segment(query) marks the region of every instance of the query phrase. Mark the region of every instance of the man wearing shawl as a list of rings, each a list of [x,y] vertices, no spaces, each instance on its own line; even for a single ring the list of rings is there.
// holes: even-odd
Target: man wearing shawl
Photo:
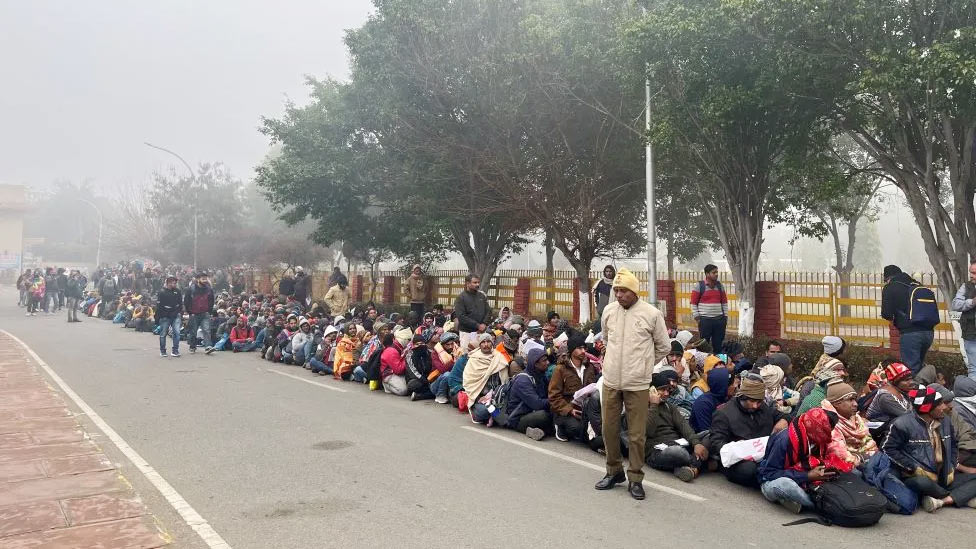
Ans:
[[[852,466],[832,452],[829,446],[832,439],[832,432],[838,416],[821,408],[815,408],[794,419],[787,429],[771,436],[767,444],[765,456],[760,463],[758,472],[763,495],[771,502],[778,503],[795,514],[804,509],[813,509],[813,503],[806,491],[818,483],[832,478],[837,474],[834,470],[849,472]]]
[[[508,378],[508,363],[503,355],[492,347],[493,337],[487,333],[482,333],[477,336],[478,347],[470,351],[463,372],[463,388],[468,397],[468,410],[473,422],[486,424],[491,420],[492,416],[489,406],[492,392],[506,382]]]
[[[832,432],[832,439],[829,450],[854,467],[859,467],[878,451],[877,444],[871,436],[865,421],[857,412],[856,392],[848,383],[838,382],[828,386],[826,397],[822,402],[821,407],[826,411],[836,413],[838,417],[838,421]]]

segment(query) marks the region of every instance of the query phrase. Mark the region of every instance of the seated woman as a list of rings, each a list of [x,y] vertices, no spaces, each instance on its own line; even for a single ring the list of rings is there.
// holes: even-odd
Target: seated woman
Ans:
[[[394,334],[387,333],[382,341],[384,348],[380,360],[380,374],[384,392],[398,396],[407,396],[409,392],[405,375],[406,367],[404,356],[404,346],[410,342],[411,329],[405,328]]]
[[[337,344],[333,369],[333,375],[335,379],[349,380],[352,375],[352,371],[355,366],[356,351],[360,345],[359,339],[357,337],[357,328],[355,323],[350,322],[346,325],[344,334]]]
[[[507,426],[522,433],[535,440],[541,440],[547,435],[555,432],[548,397],[548,386],[545,377],[549,361],[544,349],[534,348],[527,353],[525,370],[512,379],[507,402]]]

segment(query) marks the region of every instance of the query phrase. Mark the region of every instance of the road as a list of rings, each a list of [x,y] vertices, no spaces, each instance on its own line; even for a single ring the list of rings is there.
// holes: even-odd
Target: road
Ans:
[[[215,353],[160,359],[157,338],[94,319],[68,325],[63,315],[25,318],[11,289],[0,291],[0,326],[22,340],[197,511],[231,547],[267,549],[335,547],[549,547],[575,545],[634,547],[679,542],[684,546],[781,547],[785,538],[797,547],[855,546],[920,547],[936,541],[949,546],[966,546],[976,535],[976,509],[949,509],[907,517],[887,515],[877,527],[855,530],[807,524],[785,528],[781,524],[797,518],[753,492],[729,484],[719,475],[706,475],[687,485],[661,472],[647,472],[647,500],[636,503],[621,486],[609,492],[596,492],[591,485],[602,476],[602,457],[579,445],[548,440],[538,443],[511,431],[476,426],[452,407],[369,392],[365,386],[314,376],[301,368],[269,364],[252,354]],[[94,437],[136,488],[178,547],[208,547],[138,469],[105,437]],[[99,433],[98,426],[87,424],[88,432]]]

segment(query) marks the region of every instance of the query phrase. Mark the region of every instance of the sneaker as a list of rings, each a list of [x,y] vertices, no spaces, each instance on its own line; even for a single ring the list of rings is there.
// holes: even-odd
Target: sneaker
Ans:
[[[177,358],[181,356],[179,352],[177,351],[173,351],[171,355],[173,357]]]
[[[412,392],[410,396],[410,401],[415,401],[417,398],[417,394],[416,392]]]
[[[561,434],[559,425],[555,425],[555,438],[560,441],[565,442],[569,440],[563,436]]]
[[[928,496],[923,496],[921,499],[921,504],[923,508],[926,512],[932,513],[941,508],[946,504],[942,499],[938,499]]]
[[[782,500],[778,503],[788,510],[793,514],[799,514],[802,510],[802,505],[798,502],[790,500]]]
[[[210,346],[211,347],[207,347],[204,349],[204,353],[208,355],[212,354],[216,349],[214,347]]]
[[[162,358],[166,358],[169,356],[166,351],[161,351],[160,356]]]
[[[967,502],[967,505],[968,507],[976,509],[976,498],[973,498]]]
[[[191,354],[195,354],[196,352],[196,348],[194,347],[192,347],[189,349]]]
[[[525,432],[526,436],[534,440],[539,441],[543,439],[545,435],[545,433],[542,429],[534,427],[528,427]]]
[[[37,316],[37,313],[36,312],[32,312],[31,314],[30,312],[30,316]]]
[[[434,398],[435,403],[441,404],[445,404],[449,403],[449,399],[445,396],[441,395],[439,395]],[[976,501],[976,499],[973,500]]]
[[[690,482],[696,478],[698,473],[697,469],[689,466],[680,467],[674,470],[674,474],[678,479],[684,482]]]

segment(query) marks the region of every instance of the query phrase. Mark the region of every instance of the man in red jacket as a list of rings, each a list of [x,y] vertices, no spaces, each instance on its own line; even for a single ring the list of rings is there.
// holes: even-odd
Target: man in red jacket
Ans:
[[[698,323],[700,337],[712,344],[712,353],[722,353],[722,347],[725,337],[729,310],[726,292],[719,279],[718,269],[715,265],[709,264],[704,267],[704,279],[698,283],[691,294],[690,301],[693,317]]]
[[[241,315],[237,323],[230,333],[229,338],[232,344],[233,352],[248,352],[254,350],[255,346],[255,334],[254,330],[248,323],[248,317],[245,315]]]

